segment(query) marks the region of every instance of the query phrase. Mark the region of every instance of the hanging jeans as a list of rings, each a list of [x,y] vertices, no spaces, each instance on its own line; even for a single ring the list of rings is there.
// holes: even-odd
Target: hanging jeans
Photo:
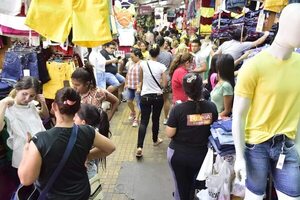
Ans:
[[[161,111],[163,107],[164,102],[162,94],[146,94],[141,97],[140,108],[141,106],[141,122],[139,127],[138,136],[138,142],[137,147],[139,147],[143,148],[144,139],[145,139],[146,132],[150,117],[150,116],[152,112],[152,138],[153,142],[157,142],[158,138],[159,126],[159,122]]]
[[[16,52],[10,51],[12,52],[6,52],[4,61],[2,73],[2,77],[5,78],[17,80],[24,76],[24,72],[22,71],[27,68],[30,72],[30,76],[34,77],[39,78],[38,67],[37,60],[37,56],[36,52],[26,52],[28,53],[20,52]]]

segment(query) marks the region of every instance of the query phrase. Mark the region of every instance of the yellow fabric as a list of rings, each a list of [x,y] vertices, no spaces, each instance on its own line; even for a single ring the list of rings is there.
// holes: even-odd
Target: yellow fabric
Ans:
[[[43,87],[43,93],[45,98],[50,99],[54,99],[56,91],[64,87],[64,81],[69,81],[69,84],[71,79],[71,75],[75,69],[75,65],[74,62],[58,62],[50,61],[52,62],[47,62],[47,69],[49,73],[51,80],[44,84]]]
[[[284,7],[288,4],[288,0],[265,0],[264,9],[265,10],[274,12],[279,13],[281,12]]]
[[[109,9],[108,0],[32,0],[26,18],[25,24],[43,36],[50,40],[63,43],[67,38],[72,27],[73,34],[73,43],[74,43],[80,46],[91,47],[96,47],[112,40],[109,22]]]
[[[200,24],[200,33],[211,33],[212,31],[212,26],[210,25],[204,25]]]
[[[142,54],[145,60],[149,59],[150,58],[149,51],[144,51],[146,52],[142,52]]]
[[[265,50],[244,64],[238,75],[237,83],[235,87],[235,95],[252,99],[246,121],[245,136],[246,143],[257,144],[264,142],[276,134],[282,133],[291,139],[295,139],[297,129],[297,125],[300,117],[300,83],[299,79],[300,75],[300,55],[294,52],[289,59],[283,61],[275,58]]]
[[[215,11],[214,8],[206,7],[201,7],[200,10],[201,16],[207,18],[209,18],[213,17]]]

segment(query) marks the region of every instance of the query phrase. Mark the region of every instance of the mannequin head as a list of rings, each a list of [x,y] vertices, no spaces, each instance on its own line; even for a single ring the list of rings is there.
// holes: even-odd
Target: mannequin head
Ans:
[[[279,22],[279,27],[278,32],[275,39],[275,42],[282,46],[288,47],[289,48],[293,48],[300,47],[300,36],[299,38],[300,32],[300,11],[299,13],[300,7],[300,3],[294,3],[286,6],[283,10],[280,17]]]

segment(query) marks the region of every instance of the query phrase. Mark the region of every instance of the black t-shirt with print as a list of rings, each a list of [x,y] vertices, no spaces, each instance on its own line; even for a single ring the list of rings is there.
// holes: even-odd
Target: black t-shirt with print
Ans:
[[[215,104],[209,101],[204,100],[198,102],[200,106],[200,113],[196,113],[196,101],[188,101],[174,106],[169,115],[169,118],[167,124],[170,127],[176,128],[176,133],[173,137],[170,143],[169,147],[174,150],[186,152],[194,152],[196,153],[200,151],[204,148],[207,148],[208,138],[211,134],[210,129],[210,125],[218,119],[218,113]]]
[[[95,134],[95,130],[90,126],[79,126],[76,142],[68,159],[65,165],[61,171],[47,195],[47,199],[56,199],[79,200],[88,199],[90,194],[90,187],[86,169],[84,164],[88,154],[93,144]],[[67,146],[68,141],[71,135],[72,128],[67,128],[55,127],[51,129],[43,132],[37,133],[32,139],[40,153],[42,158],[42,164],[40,174],[36,185],[41,189],[45,187],[48,181],[61,160]]]

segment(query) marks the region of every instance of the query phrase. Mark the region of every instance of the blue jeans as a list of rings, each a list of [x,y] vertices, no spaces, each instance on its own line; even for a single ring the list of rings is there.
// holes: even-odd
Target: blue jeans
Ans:
[[[37,55],[35,52],[26,52],[28,53],[20,52],[6,52],[3,66],[2,75],[3,78],[18,80],[24,76],[23,71],[25,69],[29,69],[30,71],[30,76],[34,77],[39,78],[38,68]]]
[[[109,73],[110,72],[105,72],[105,76],[107,85],[110,86],[118,87],[123,83],[125,82],[125,78],[121,75],[119,73],[115,74]]]
[[[137,106],[140,111],[140,107],[141,97],[139,93],[136,93],[136,89],[132,89],[128,88],[127,91],[127,99],[132,101],[133,100],[135,99],[136,101]]]
[[[264,195],[267,183],[267,179],[268,173],[271,173],[273,178],[274,186],[277,190],[287,195],[292,197],[296,197],[300,196],[300,160],[299,155],[296,149],[294,141],[288,138],[284,135],[276,135],[265,142],[258,144],[246,144],[245,153],[247,172],[246,187],[252,192],[258,195]],[[277,168],[276,167],[279,156],[282,152],[285,156],[284,162],[282,170]]]
[[[97,85],[99,88],[106,89],[106,79],[105,72],[96,72],[96,75]]]
[[[159,122],[161,111],[163,107],[164,102],[163,97],[163,95],[151,94],[146,94],[141,97],[141,101],[140,105],[141,109],[141,120],[138,132],[138,142],[137,147],[139,147],[143,148],[143,145],[145,136],[151,113],[152,113],[152,138],[153,142],[157,142],[158,138],[159,128]]]

